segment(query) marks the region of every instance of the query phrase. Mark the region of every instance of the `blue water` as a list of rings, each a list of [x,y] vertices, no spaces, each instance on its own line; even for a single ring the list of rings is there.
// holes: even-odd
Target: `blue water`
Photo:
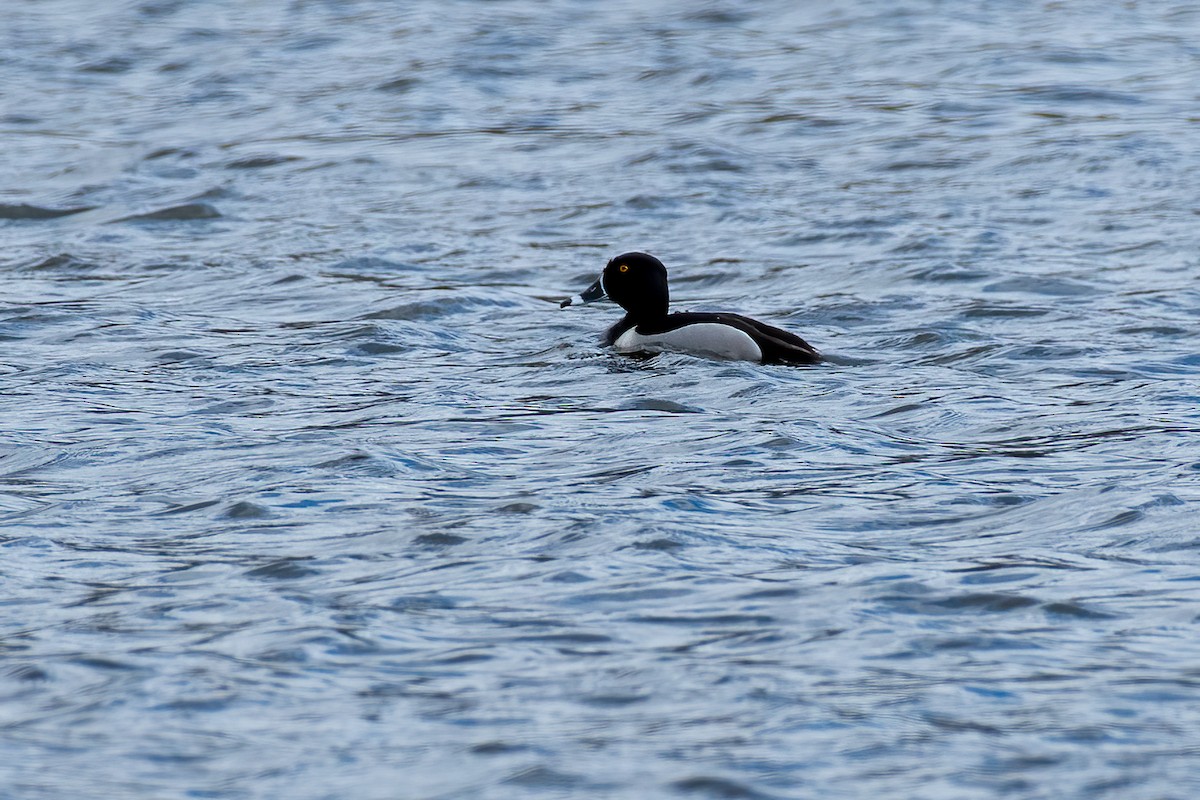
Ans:
[[[0,45],[0,799],[31,798],[1045,798],[1183,800],[1200,794],[1200,219],[1197,97],[1200,9],[1177,0],[1129,3],[587,2],[580,0],[290,2],[45,0],[6,6]],[[605,304],[559,310],[619,251],[647,249],[668,263],[676,308],[740,311],[800,333],[830,357],[818,368],[765,367],[671,355],[631,361],[598,344],[620,310]]]

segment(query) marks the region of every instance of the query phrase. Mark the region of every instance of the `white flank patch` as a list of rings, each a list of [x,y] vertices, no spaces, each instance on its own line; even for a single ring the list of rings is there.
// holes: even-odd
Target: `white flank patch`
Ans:
[[[762,359],[762,350],[748,334],[736,328],[718,323],[694,323],[665,333],[646,335],[637,333],[636,328],[632,328],[621,335],[614,343],[614,348],[621,353],[656,352],[666,351],[688,353],[724,359],[758,361]]]

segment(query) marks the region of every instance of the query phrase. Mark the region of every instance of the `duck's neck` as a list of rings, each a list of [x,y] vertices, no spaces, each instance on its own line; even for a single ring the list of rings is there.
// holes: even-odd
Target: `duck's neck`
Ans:
[[[645,281],[636,287],[636,291],[621,290],[617,295],[610,295],[626,312],[626,319],[634,325],[654,324],[665,319],[669,311],[669,292],[665,270],[653,271],[645,277]]]
[[[653,329],[665,320],[668,314],[666,309],[662,309],[660,313],[646,313],[644,310],[636,315],[633,311],[628,311],[623,317],[608,330],[605,338],[606,344],[611,345],[624,333],[635,326],[644,329]]]
[[[626,319],[637,325],[662,321],[668,315],[669,307],[669,298],[664,290],[661,297],[649,298],[641,300],[635,304],[626,306]]]

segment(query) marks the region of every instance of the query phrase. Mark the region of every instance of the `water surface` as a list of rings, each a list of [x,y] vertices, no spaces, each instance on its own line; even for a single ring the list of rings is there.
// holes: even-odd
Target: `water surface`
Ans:
[[[233,2],[51,0],[15,5],[0,33],[0,176],[0,797],[377,798],[1190,798],[1200,791],[1200,293],[1197,289],[1197,9],[1182,2],[1020,4],[710,2]],[[819,368],[766,367],[666,355],[638,362],[606,352],[597,338],[619,313],[612,305],[559,310],[616,252],[651,250],[669,265],[677,308],[737,310],[799,332],[831,357]]]

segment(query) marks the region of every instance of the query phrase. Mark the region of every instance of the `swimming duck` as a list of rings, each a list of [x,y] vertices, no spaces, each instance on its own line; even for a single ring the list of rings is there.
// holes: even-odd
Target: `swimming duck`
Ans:
[[[627,314],[606,333],[605,344],[624,354],[649,353],[673,351],[726,359],[755,361],[766,364],[814,364],[821,358],[817,350],[794,334],[747,317],[731,313],[689,312],[668,313],[669,295],[666,267],[654,256],[639,252],[630,252],[617,256],[609,261],[598,279],[581,294],[562,301],[559,307],[584,304],[607,298],[621,306]]]

